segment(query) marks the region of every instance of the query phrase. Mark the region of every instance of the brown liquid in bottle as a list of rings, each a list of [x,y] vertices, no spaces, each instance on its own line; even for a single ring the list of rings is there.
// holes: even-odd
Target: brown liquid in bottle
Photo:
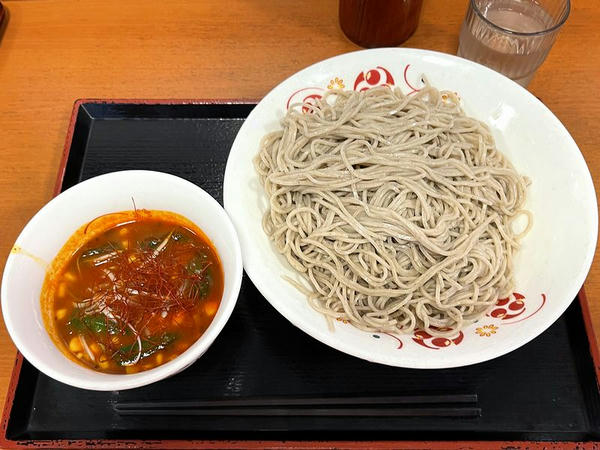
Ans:
[[[350,40],[363,47],[369,48],[376,47],[397,46],[410,37],[417,27],[422,5],[422,0],[339,0],[339,19],[342,30]]]

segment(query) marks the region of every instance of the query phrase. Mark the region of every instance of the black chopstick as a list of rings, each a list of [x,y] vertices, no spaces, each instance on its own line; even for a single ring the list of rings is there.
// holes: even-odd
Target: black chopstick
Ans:
[[[272,407],[305,406],[360,405],[381,405],[434,404],[477,403],[477,394],[452,394],[450,395],[434,395],[367,397],[332,397],[292,398],[258,398],[236,399],[223,399],[192,401],[166,402],[119,402],[115,404],[115,409],[120,412],[132,409],[142,409],[146,410],[157,409],[163,410],[170,409],[187,409],[233,407]]]
[[[282,416],[339,417],[478,417],[482,414],[480,408],[461,407],[449,408],[414,408],[409,408],[282,408],[235,408],[183,409],[136,409],[118,410],[119,415],[164,416],[265,416],[269,417]]]
[[[224,399],[170,402],[119,402],[113,406],[118,415],[157,416],[282,416],[345,417],[433,417],[479,417],[482,409],[471,406],[457,406],[468,404],[476,404],[478,399],[476,394],[452,394],[443,395],[393,396],[379,397],[330,397],[308,398],[266,398]]]

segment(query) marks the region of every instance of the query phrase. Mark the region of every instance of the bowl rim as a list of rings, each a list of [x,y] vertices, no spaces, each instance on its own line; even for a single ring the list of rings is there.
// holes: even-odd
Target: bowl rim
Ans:
[[[8,332],[19,352],[39,371],[60,382],[79,388],[100,391],[124,390],[144,386],[162,380],[183,370],[193,363],[210,347],[229,319],[237,302],[241,286],[243,271],[241,248],[237,232],[224,208],[209,194],[197,185],[180,177],[163,172],[146,170],[122,170],[108,173],[87,179],[67,189],[54,197],[35,213],[23,228],[14,243],[12,249],[40,224],[44,222],[45,215],[70,195],[82,195],[116,179],[126,177],[130,180],[135,177],[139,180],[155,181],[161,179],[178,185],[185,189],[196,190],[198,201],[211,204],[216,208],[218,219],[231,244],[233,252],[233,269],[231,275],[231,289],[229,297],[223,296],[219,307],[221,314],[218,321],[216,315],[207,329],[188,349],[171,361],[152,369],[132,374],[108,374],[88,369],[95,375],[91,379],[57,370],[36,357],[35,353],[30,350],[30,346],[24,343],[20,326],[12,321],[9,312],[15,300],[10,300],[10,280],[7,275],[20,264],[12,251],[8,256],[3,273],[0,295],[3,318]]]

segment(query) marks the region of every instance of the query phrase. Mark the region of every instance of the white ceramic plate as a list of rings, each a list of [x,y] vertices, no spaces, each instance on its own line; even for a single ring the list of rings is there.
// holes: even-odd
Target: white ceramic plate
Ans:
[[[450,55],[414,49],[391,48],[360,51],[342,55],[320,62],[295,74],[273,89],[254,109],[242,127],[231,149],[224,180],[224,203],[240,238],[245,269],[264,297],[289,321],[315,338],[341,351],[371,361],[400,367],[423,368],[445,368],[477,363],[508,353],[539,335],[561,315],[577,294],[587,274],[593,257],[597,235],[597,214],[595,193],[590,174],[578,147],[560,121],[528,91],[505,77],[481,65]],[[408,94],[422,87],[422,74],[438,89],[457,91],[466,113],[485,122],[491,127],[497,145],[512,162],[518,171],[532,179],[526,206],[534,215],[533,229],[523,240],[515,262],[516,280],[515,294],[503,300],[486,316],[451,339],[433,338],[421,332],[410,335],[393,335],[360,331],[347,324],[336,322],[334,333],[328,329],[325,319],[309,306],[304,296],[282,278],[284,274],[295,275],[288,263],[276,251],[261,228],[261,218],[267,208],[267,200],[253,167],[252,159],[258,151],[260,139],[265,133],[276,130],[290,103],[310,101],[331,87],[360,90],[385,83],[399,87]]]

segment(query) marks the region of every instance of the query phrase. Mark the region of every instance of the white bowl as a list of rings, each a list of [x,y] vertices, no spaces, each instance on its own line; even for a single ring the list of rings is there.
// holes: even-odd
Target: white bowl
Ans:
[[[581,153],[566,129],[547,107],[521,86],[491,69],[455,56],[429,51],[401,48],[388,48],[359,51],[338,56],[318,63],[295,74],[277,86],[256,106],[240,129],[231,149],[224,178],[224,204],[240,236],[246,272],[264,297],[289,321],[320,341],[349,354],[372,361],[395,366],[417,368],[443,368],[467,365],[491,359],[516,349],[542,333],[561,315],[576,296],[590,268],[596,243],[598,223],[596,197],[590,174]],[[437,339],[420,335],[393,335],[363,332],[349,325],[337,322],[334,332],[330,331],[324,318],[309,306],[304,295],[284,280],[280,275],[296,276],[284,257],[280,255],[262,230],[261,221],[269,203],[252,164],[263,135],[280,128],[280,121],[290,104],[314,100],[330,87],[360,90],[383,84],[395,85],[408,94],[423,86],[422,74],[437,88],[458,92],[467,114],[488,123],[498,147],[513,163],[518,171],[532,179],[525,207],[533,213],[533,228],[521,242],[522,246],[515,259],[515,296],[505,304],[498,304],[495,312],[463,330],[453,339]]]
[[[199,358],[210,346],[226,323],[237,301],[243,272],[240,245],[234,228],[223,208],[208,194],[194,184],[172,175],[149,171],[122,171],[99,176],[80,183],[60,194],[41,209],[27,224],[16,241],[5,267],[1,289],[2,309],[7,329],[16,346],[26,359],[40,371],[57,380],[76,387],[94,390],[122,390],[150,384],[183,370]],[[220,256],[224,272],[224,293],[218,310],[211,324],[201,337],[181,355],[169,362],[150,370],[133,374],[120,375],[100,373],[84,367],[70,360],[56,347],[45,328],[40,307],[40,294],[46,271],[43,262],[50,263],[67,240],[80,226],[103,214],[132,209],[132,196],[138,209],[163,210],[181,214],[197,225],[211,240]]]

